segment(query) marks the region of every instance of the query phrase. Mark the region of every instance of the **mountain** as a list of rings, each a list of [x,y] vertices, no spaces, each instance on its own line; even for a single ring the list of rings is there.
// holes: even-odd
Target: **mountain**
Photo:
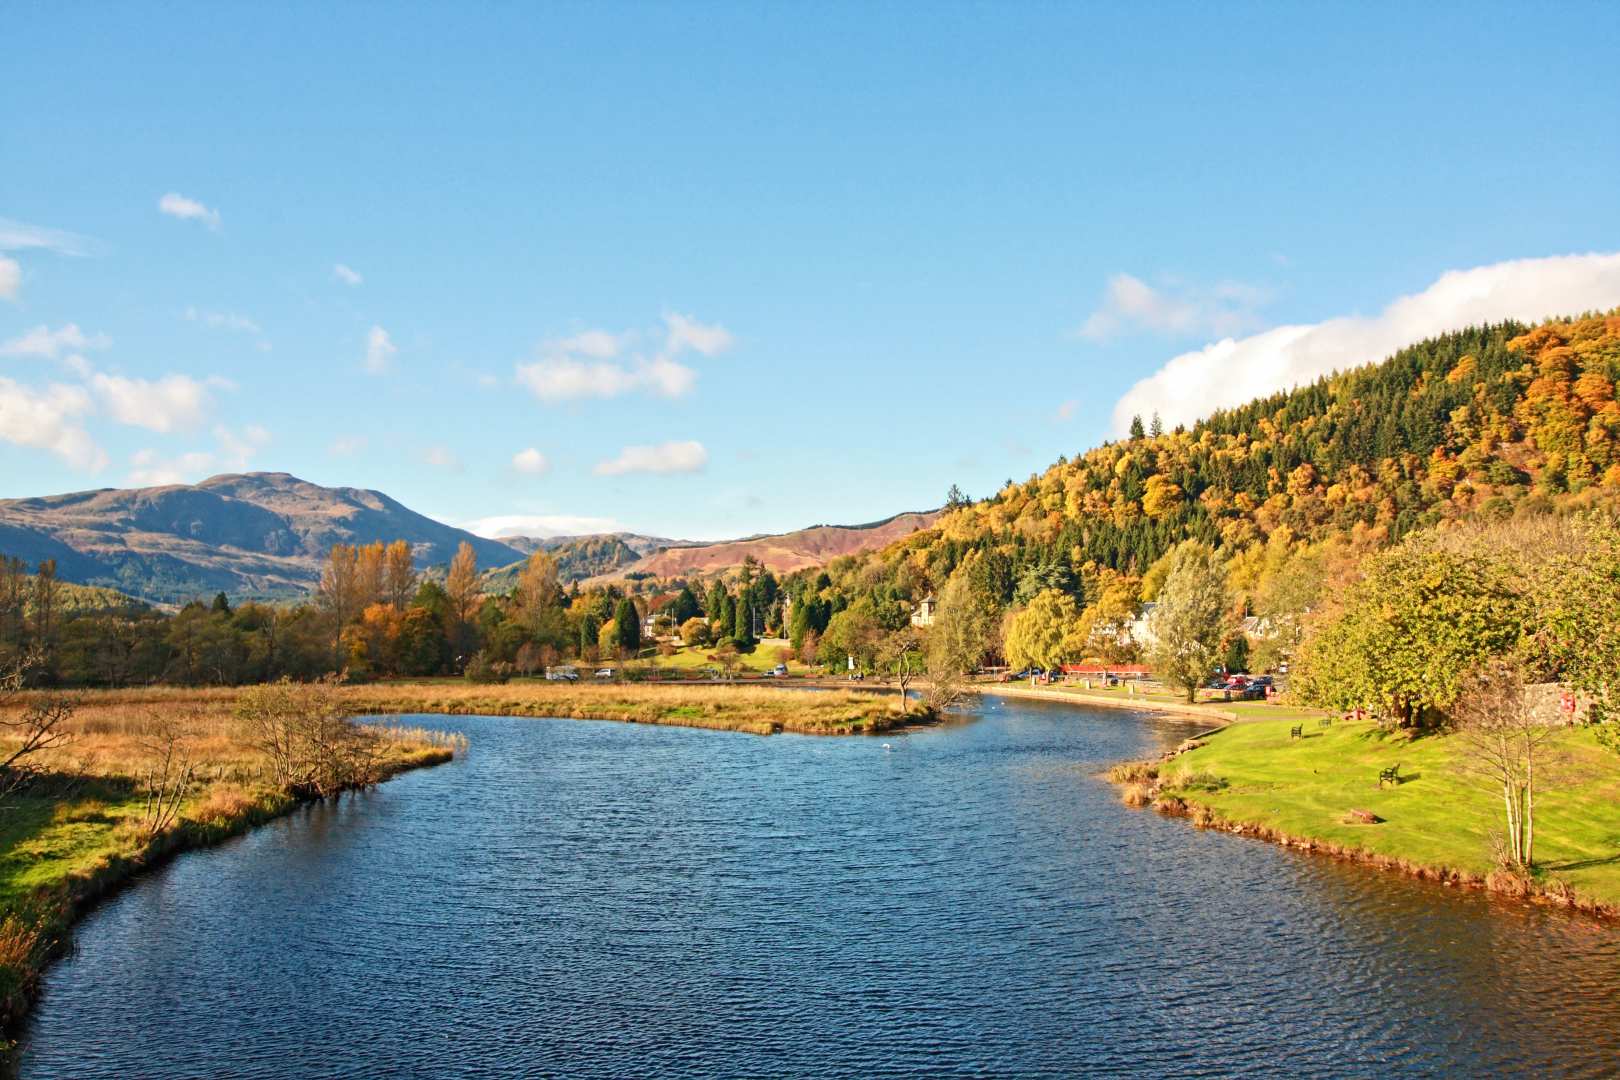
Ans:
[[[513,536],[497,536],[500,542],[528,554],[536,550],[554,551],[592,542],[603,543],[609,540],[617,541],[637,558],[667,547],[692,546],[698,542],[649,536],[627,532],[564,535],[549,537]]]
[[[195,485],[173,485],[136,489],[104,489],[36,498],[0,500],[0,552],[34,562],[53,557],[61,580],[111,588],[149,601],[174,602],[222,591],[234,596],[272,597],[305,594],[318,582],[321,562],[333,544],[404,540],[412,545],[419,567],[447,563],[461,542],[471,542],[482,565],[503,565],[519,559],[523,553],[501,542],[484,539],[416,513],[379,491],[318,486],[282,472],[219,475]]]
[[[879,549],[933,525],[942,511],[902,513],[870,524],[847,526],[818,525],[788,533],[757,536],[739,540],[665,548],[644,556],[633,563],[603,575],[609,579],[635,575],[664,578],[711,574],[739,566],[750,556],[775,573],[785,573],[825,564],[835,558]]]

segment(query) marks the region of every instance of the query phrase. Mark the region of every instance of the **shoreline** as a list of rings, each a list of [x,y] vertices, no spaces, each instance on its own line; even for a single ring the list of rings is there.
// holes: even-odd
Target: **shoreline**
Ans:
[[[1121,790],[1123,803],[1131,809],[1151,809],[1166,817],[1185,818],[1194,828],[1220,831],[1317,856],[1323,856],[1375,870],[1392,872],[1445,886],[1481,890],[1496,899],[1560,908],[1607,921],[1620,919],[1620,905],[1585,895],[1557,877],[1549,883],[1516,874],[1498,871],[1483,873],[1444,863],[1409,858],[1253,821],[1242,821],[1201,800],[1191,791],[1162,785],[1161,768],[1202,747],[1204,737],[1225,729],[1216,729],[1187,740],[1155,759],[1118,762],[1099,776]]]
[[[206,821],[187,818],[133,852],[109,852],[90,866],[72,872],[15,903],[0,921],[0,961],[8,970],[8,984],[0,996],[0,1029],[6,1036],[0,1058],[7,1058],[16,1048],[16,1036],[37,1003],[44,971],[71,948],[71,934],[76,925],[107,899],[184,853],[218,846],[318,801],[315,797],[299,797],[266,790],[225,816]],[[446,746],[423,746],[384,766],[377,784],[385,783],[408,772],[452,762],[455,752]]]
[[[1047,691],[1007,684],[976,684],[967,687],[965,692],[985,695],[1055,702],[1065,704],[1095,705],[1100,707],[1139,712],[1157,712],[1211,718],[1222,721],[1213,731],[1242,720],[1241,716],[1231,711],[1197,704],[1190,705],[1182,702],[1160,702],[1109,697],[1083,692]]]

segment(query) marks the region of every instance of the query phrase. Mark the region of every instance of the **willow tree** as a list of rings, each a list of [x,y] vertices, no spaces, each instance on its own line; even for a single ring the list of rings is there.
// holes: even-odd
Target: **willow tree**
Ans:
[[[1149,651],[1150,663],[1161,678],[1182,690],[1188,702],[1194,701],[1198,685],[1212,673],[1222,654],[1222,647],[1232,627],[1232,599],[1228,586],[1225,562],[1209,547],[1189,540],[1174,548],[1169,557],[1167,571],[1149,622],[1153,643]]]
[[[1045,589],[1036,595],[1027,607],[1013,615],[1008,622],[1003,649],[1008,663],[1015,667],[1033,666],[1048,669],[1058,667],[1081,647],[1077,634],[1079,624],[1079,613],[1073,597],[1057,589]]]

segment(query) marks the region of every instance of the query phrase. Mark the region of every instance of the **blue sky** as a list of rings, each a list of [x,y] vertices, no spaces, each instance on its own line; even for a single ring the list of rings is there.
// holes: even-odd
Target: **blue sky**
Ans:
[[[1620,37],[1614,6],[1144,5],[842,5],[132,6],[10,5],[0,158],[0,497],[268,469],[383,491],[446,521],[518,518],[532,530],[614,526],[696,539],[872,519],[938,504],[952,482],[977,496],[1111,436],[1133,409],[1181,418],[1462,321],[1620,305],[1620,73],[1591,47]]]

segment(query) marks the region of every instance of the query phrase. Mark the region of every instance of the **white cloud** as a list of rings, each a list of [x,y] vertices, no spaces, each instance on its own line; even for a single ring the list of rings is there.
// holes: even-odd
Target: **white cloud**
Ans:
[[[221,216],[217,210],[210,208],[198,201],[174,192],[169,192],[161,197],[157,204],[161,213],[183,220],[200,220],[212,229],[218,229],[221,224]]]
[[[1072,419],[1078,406],[1078,401],[1071,399],[1063,402],[1059,405],[1056,411],[1057,420],[1066,421]]]
[[[191,307],[186,310],[185,317],[188,321],[197,322],[211,328],[256,335],[262,334],[262,328],[251,317],[228,311],[206,311]]]
[[[681,353],[694,351],[710,357],[730,348],[734,340],[728,331],[717,325],[705,325],[685,315],[674,313],[664,315],[663,347],[655,352],[626,355],[640,335],[635,330],[618,333],[593,328],[562,338],[547,339],[539,347],[537,360],[515,365],[515,379],[543,402],[552,403],[589,398],[611,398],[638,392],[673,398],[690,394],[696,383],[697,371],[676,359]]]
[[[48,250],[58,254],[72,256],[85,256],[91,254],[96,245],[89,239],[69,232],[36,226],[0,217],[0,251],[14,251],[34,249]]]
[[[0,254],[0,298],[15,302],[19,297],[22,276],[20,264],[14,260]]]
[[[594,469],[595,474],[609,476],[636,473],[666,474],[699,472],[707,465],[709,458],[706,448],[698,441],[673,441],[655,445],[626,446],[616,458],[599,462]]]
[[[462,522],[458,527],[482,537],[497,539],[520,536],[547,537],[617,532],[625,530],[622,525],[612,518],[558,514],[520,515],[491,516]]]
[[[204,420],[212,404],[208,384],[185,375],[171,374],[155,380],[149,380],[96,373],[89,378],[90,386],[110,414],[122,423],[164,433],[197,426]]]
[[[142,449],[132,455],[128,478],[131,483],[140,486],[162,486],[184,484],[210,475],[212,470],[212,455],[204,451],[195,451],[168,458],[151,449]]]
[[[663,317],[667,329],[665,350],[672,356],[688,349],[695,350],[705,356],[714,356],[729,349],[735,343],[732,334],[719,324],[704,324],[687,315],[676,313],[666,313]]]
[[[1091,340],[1102,340],[1133,330],[1172,335],[1207,334],[1226,336],[1252,329],[1258,325],[1257,309],[1270,297],[1265,289],[1236,282],[1225,282],[1203,290],[1172,284],[1159,289],[1129,274],[1121,273],[1109,279],[1103,305],[1086,320],[1077,334]]]
[[[567,356],[556,356],[516,366],[516,379],[542,401],[549,403],[586,398],[610,398],[637,391],[646,391],[669,397],[678,397],[690,391],[696,380],[695,370],[663,357],[637,361],[630,366],[610,361],[586,361]]]
[[[444,445],[435,445],[427,448],[423,453],[422,459],[428,466],[453,471],[460,471],[462,467],[460,459],[454,452]]]
[[[107,456],[84,428],[80,418],[93,410],[93,404],[89,394],[81,387],[52,384],[41,391],[36,391],[0,376],[0,439],[17,445],[46,450],[57,455],[74,467],[89,471],[99,470],[107,464]]]
[[[349,286],[357,286],[363,283],[363,277],[360,273],[343,263],[335,263],[333,269],[333,275],[339,281]]]
[[[1190,423],[1217,410],[1240,405],[1261,396],[1308,383],[1324,375],[1381,360],[1401,348],[1437,334],[1477,324],[1512,319],[1531,322],[1558,315],[1610,308],[1620,303],[1620,253],[1595,253],[1509,261],[1445,274],[1421,292],[1396,299],[1375,317],[1346,316],[1314,324],[1280,326],[1248,337],[1222,340],[1172,358],[1157,372],[1134,385],[1116,405],[1113,418],[1116,433],[1126,432],[1132,415],[1149,416],[1156,411],[1167,426]]]
[[[374,325],[368,332],[366,354],[364,364],[365,370],[372,374],[381,374],[386,372],[392,358],[397,354],[398,350],[387,331],[379,325]]]
[[[368,441],[364,436],[346,436],[335,439],[329,449],[331,455],[339,457],[353,456],[366,448]]]
[[[568,337],[549,340],[543,343],[540,350],[543,355],[573,355],[602,360],[617,357],[635,337],[632,331],[618,334],[598,329],[589,329]]]
[[[215,450],[195,450],[172,456],[164,456],[149,447],[132,454],[129,481],[141,486],[159,486],[190,483],[224,472],[238,472],[247,469],[258,452],[271,441],[271,435],[262,427],[254,425],[237,432],[223,425],[216,425],[212,430],[217,443]]]
[[[54,359],[65,351],[103,349],[111,345],[111,339],[104,334],[86,335],[75,323],[69,323],[56,330],[51,330],[47,325],[39,325],[0,345],[0,355],[34,357]]]
[[[549,460],[535,448],[531,447],[520,451],[512,457],[512,466],[517,472],[533,475],[543,474],[549,467]]]

